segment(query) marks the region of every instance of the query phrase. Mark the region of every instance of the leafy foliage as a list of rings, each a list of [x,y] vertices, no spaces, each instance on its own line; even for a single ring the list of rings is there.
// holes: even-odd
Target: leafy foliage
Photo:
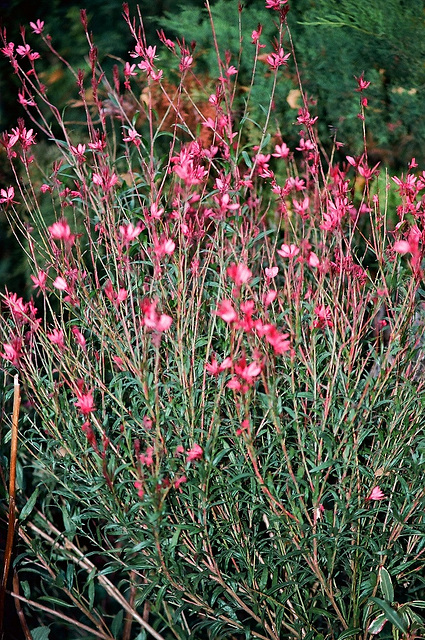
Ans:
[[[2,138],[17,182],[0,190],[2,207],[11,225],[27,248],[35,297],[27,301],[10,291],[3,296],[1,361],[5,377],[18,371],[27,401],[22,419],[20,549],[16,564],[25,606],[39,615],[35,632],[93,638],[327,638],[369,638],[386,627],[406,638],[423,628],[424,436],[423,192],[425,181],[412,160],[405,176],[391,180],[368,160],[369,77],[357,69],[351,88],[362,154],[338,160],[335,149],[323,152],[311,103],[298,87],[300,108],[293,111],[296,126],[293,145],[273,119],[280,91],[298,78],[284,0],[270,1],[262,34],[250,6],[240,14],[242,34],[231,57],[220,20],[230,20],[230,3],[207,10],[217,75],[190,44],[161,35],[162,49],[155,50],[125,7],[123,16],[134,39],[130,56],[109,76],[105,73],[83,13],[88,52],[86,75],[76,72],[80,129],[69,126],[44,89],[32,51],[2,44],[21,84],[27,115],[56,146],[48,172],[38,161],[36,133],[23,120]],[[198,43],[206,61],[210,57],[205,23],[198,21]],[[32,27],[49,55],[54,55],[40,23]],[[252,78],[241,93],[235,77],[238,73]],[[267,40],[273,28],[278,45],[273,49]],[[162,55],[170,72],[165,78]]]

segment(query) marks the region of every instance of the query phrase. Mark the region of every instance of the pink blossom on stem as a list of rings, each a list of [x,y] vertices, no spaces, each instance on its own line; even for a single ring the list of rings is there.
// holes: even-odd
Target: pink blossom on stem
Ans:
[[[63,330],[53,329],[54,330],[50,333],[46,333],[47,337],[52,344],[56,344],[62,351],[65,347]]]
[[[36,23],[32,22],[29,23],[31,28],[32,28],[33,33],[40,35],[42,32],[44,28],[44,21],[37,19]]]
[[[134,240],[138,237],[142,230],[141,224],[134,226],[131,222],[127,225],[123,225],[119,226],[119,231],[123,239],[124,244],[127,246]]]
[[[257,47],[259,48],[265,48],[266,45],[260,44],[260,42],[259,42],[263,28],[261,24],[258,24],[257,29],[252,31],[251,38],[251,43],[259,46]]]
[[[266,57],[266,61],[269,65],[272,70],[276,70],[283,65],[287,66],[287,61],[291,54],[289,53],[285,54],[283,48],[279,48],[278,52],[270,54]]]
[[[364,78],[364,71],[363,71],[360,77],[358,77],[354,76],[358,84],[358,88],[356,90],[357,92],[361,92],[369,87],[371,83],[370,81],[365,81]]]
[[[82,393],[78,395],[78,398],[75,405],[80,411],[84,416],[87,416],[94,412],[96,409],[93,398],[93,393],[91,390],[86,393]]]
[[[169,315],[165,314],[159,314],[156,309],[157,302],[155,301],[144,300],[141,306],[143,314],[143,318],[142,323],[149,329],[155,330],[161,333],[168,330],[171,327],[173,320]]]
[[[272,279],[276,277],[278,273],[279,270],[277,266],[273,267],[265,268],[265,274],[267,278],[268,279]]]
[[[105,166],[100,171],[100,173],[93,173],[92,178],[93,184],[100,187],[103,191],[107,192],[111,190],[114,185],[118,183],[118,176],[113,172],[111,172],[109,168]],[[94,148],[90,145],[89,143],[90,148]]]
[[[175,47],[175,43],[171,40],[167,38],[166,37],[163,29],[159,30],[161,31],[157,31],[158,36],[161,42],[168,48],[172,51],[174,51]]]
[[[313,322],[313,328],[322,328],[325,326],[332,328],[333,326],[332,316],[332,312],[329,306],[325,307],[324,305],[317,305],[314,310],[316,318]]]
[[[273,324],[265,335],[266,341],[271,344],[276,355],[281,355],[289,351],[290,351],[291,345],[290,347],[289,334],[287,333],[280,333]]]
[[[86,345],[86,340],[84,336],[77,326],[73,326],[72,328],[72,332],[74,336],[77,343],[78,344],[84,349]]]
[[[135,489],[137,490],[137,494],[140,499],[143,499],[144,495],[143,482],[141,481],[135,481],[134,484]]]
[[[231,323],[237,321],[238,316],[235,310],[231,301],[227,299],[225,299],[220,302],[218,307],[215,313],[220,317],[227,323]]]
[[[371,501],[380,501],[386,498],[386,497],[382,490],[381,490],[379,486],[375,486],[372,490],[368,497],[367,496],[366,500]]]
[[[174,480],[173,484],[175,489],[178,489],[181,493],[182,489],[180,487],[183,483],[187,482],[187,478],[186,475],[183,475],[178,478]]]
[[[235,365],[235,373],[239,376],[249,384],[253,384],[255,378],[259,376],[262,370],[261,364],[255,361],[247,365],[245,357],[242,357]]]
[[[63,219],[59,221],[48,227],[50,233],[50,237],[54,240],[62,240],[68,244],[73,244],[75,237],[71,232],[71,230],[66,220]]]
[[[0,192],[0,204],[4,204],[8,206],[12,204],[19,204],[13,200],[15,193],[14,188],[15,187],[11,186],[6,189],[1,189]]]
[[[288,0],[266,0],[265,7],[268,9],[276,10],[276,11],[280,10],[287,4]]]
[[[179,65],[179,69],[181,73],[188,70],[192,65],[193,63],[193,57],[190,55],[182,55]]]
[[[155,254],[158,258],[162,258],[166,255],[172,255],[174,252],[176,247],[175,243],[172,239],[168,239],[163,237],[160,241],[156,240],[154,242],[154,250]]]
[[[248,267],[242,263],[232,263],[227,269],[227,274],[235,283],[238,287],[247,282],[251,279],[252,273]]]
[[[401,241],[396,241],[393,246],[394,251],[402,255],[412,251],[412,248],[409,242],[404,240],[399,240]]]
[[[144,454],[140,454],[139,459],[142,465],[151,466],[153,463],[153,455],[154,451],[153,447],[148,447],[145,452]]]
[[[9,343],[3,343],[4,353],[0,354],[3,359],[7,360],[16,367],[19,365],[20,357],[21,357],[22,341],[20,338],[15,338]]]
[[[263,299],[263,303],[266,308],[275,300],[277,296],[277,292],[275,289],[271,289],[264,295]]]
[[[57,289],[61,291],[67,291],[68,287],[68,285],[66,281],[63,277],[59,276],[53,281],[53,286]]]
[[[5,302],[14,316],[20,318],[25,317],[27,314],[28,305],[24,302],[22,297],[18,297],[16,293],[5,294]]]
[[[281,257],[286,258],[290,258],[290,259],[295,257],[299,254],[300,250],[296,245],[292,244],[289,245],[284,243],[285,244],[282,244],[280,249],[277,249],[277,252]]]
[[[210,361],[212,362],[205,364],[205,368],[207,372],[214,376],[218,376],[221,372],[231,367],[232,365],[232,361],[230,357],[225,358],[220,365],[215,357]]]
[[[288,157],[290,150],[288,146],[287,146],[283,141],[281,145],[276,145],[275,147],[275,151],[272,155],[273,157],[286,159]]]
[[[33,283],[33,288],[39,288],[43,291],[45,290],[46,286],[47,277],[47,273],[41,270],[38,272],[36,276],[32,275],[30,276],[34,284]]]
[[[316,268],[320,265],[320,261],[318,257],[314,252],[310,252],[307,260],[308,264],[311,268]]]
[[[86,145],[84,144],[78,144],[76,147],[72,145],[70,145],[70,149],[73,155],[77,158],[78,162],[85,162],[86,158],[84,154],[86,150]]]
[[[194,444],[193,447],[186,452],[186,462],[189,462],[197,460],[202,458],[203,454],[203,450],[201,446],[197,444]]]

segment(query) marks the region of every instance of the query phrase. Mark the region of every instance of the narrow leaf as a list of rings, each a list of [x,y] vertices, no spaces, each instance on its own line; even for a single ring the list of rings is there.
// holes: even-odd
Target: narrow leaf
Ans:
[[[355,628],[347,629],[338,636],[338,640],[345,640],[352,637],[357,635],[362,632],[362,628],[357,627]]]
[[[37,487],[27,502],[22,509],[20,513],[19,519],[21,523],[30,513],[31,513],[35,505],[38,496],[39,488]]]
[[[380,583],[382,592],[386,601],[390,603],[394,602],[394,591],[390,574],[384,567],[381,567],[380,572]]]
[[[369,626],[367,630],[369,633],[373,634],[377,634],[381,632],[384,626],[388,620],[387,621],[386,615],[382,613],[373,620]]]
[[[376,604],[385,614],[389,622],[401,632],[406,633],[407,631],[407,625],[403,618],[389,605],[387,601],[374,597],[369,599]]]

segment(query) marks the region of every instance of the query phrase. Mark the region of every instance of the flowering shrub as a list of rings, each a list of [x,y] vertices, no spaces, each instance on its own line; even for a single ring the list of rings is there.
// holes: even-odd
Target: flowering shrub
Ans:
[[[243,130],[249,115],[249,90],[244,113],[238,119],[232,109],[237,88],[237,62],[217,49],[219,72],[212,93],[202,98],[198,132],[186,120],[198,107],[190,89],[197,81],[194,47],[160,35],[161,45],[174,55],[178,84],[165,79],[159,48],[145,41],[143,29],[124,4],[124,17],[135,39],[134,48],[110,81],[101,71],[84,10],[81,15],[89,46],[88,69],[73,72],[86,124],[85,132],[66,124],[37,73],[38,54],[26,40],[17,45],[3,34],[3,51],[22,82],[19,98],[28,116],[2,138],[17,184],[2,186],[0,202],[27,251],[35,297],[7,292],[3,299],[1,360],[5,373],[18,374],[28,402],[20,426],[26,437],[20,448],[27,472],[26,505],[22,495],[19,534],[25,550],[16,563],[24,595],[14,594],[35,611],[42,606],[50,624],[72,627],[83,638],[329,638],[412,637],[425,627],[417,609],[423,608],[424,412],[422,273],[425,175],[412,160],[407,174],[378,188],[379,167],[368,163],[367,151],[338,165],[323,155],[307,97],[297,116],[298,147],[290,149],[272,116],[273,90],[264,106],[264,120],[255,124],[260,142],[253,147]],[[274,88],[284,67],[295,64],[286,22],[287,0],[266,0],[277,29],[275,43],[262,42],[261,25],[252,35],[253,71],[263,48]],[[55,142],[58,155],[48,169],[40,162],[36,146],[43,133]],[[367,81],[359,72],[359,126],[366,141]],[[168,108],[159,124],[152,103],[159,92]],[[31,23],[33,33],[53,50],[42,21]],[[387,211],[390,185],[400,194],[397,212]]]

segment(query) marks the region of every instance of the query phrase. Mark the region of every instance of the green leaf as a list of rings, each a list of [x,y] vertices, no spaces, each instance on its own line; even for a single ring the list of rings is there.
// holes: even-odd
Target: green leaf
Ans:
[[[381,567],[380,574],[380,583],[382,592],[386,601],[390,603],[394,602],[394,591],[390,574],[384,567]]]
[[[22,522],[32,511],[35,505],[38,496],[39,490],[38,486],[22,509],[19,517],[19,521]]]
[[[407,625],[403,618],[389,605],[387,601],[375,597],[371,597],[370,600],[376,604],[385,614],[389,622],[401,632],[406,633],[407,631]]]
[[[411,601],[407,603],[404,603],[410,606],[424,609],[425,607],[425,601],[424,601],[418,600],[420,601]]]
[[[357,628],[348,629],[343,632],[338,636],[338,640],[345,640],[354,636],[362,632],[362,628],[356,627]]]
[[[122,626],[123,616],[124,612],[121,609],[116,616],[114,618],[111,626],[111,630],[114,637],[119,637]]]
[[[41,626],[43,627],[38,627],[34,629],[31,631],[31,635],[33,640],[48,640],[50,632],[50,628],[45,626]]]
[[[369,626],[367,630],[369,633],[373,634],[377,634],[381,631],[388,620],[387,620],[386,616],[383,612],[373,620]]]

